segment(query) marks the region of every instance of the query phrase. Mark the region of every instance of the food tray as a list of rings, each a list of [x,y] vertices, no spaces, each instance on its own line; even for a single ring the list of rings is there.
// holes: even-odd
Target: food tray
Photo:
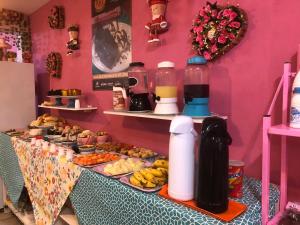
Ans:
[[[124,176],[120,178],[120,182],[125,184],[135,189],[139,190],[143,192],[150,193],[159,191],[162,187],[163,186],[158,186],[154,188],[142,188],[131,184],[129,180],[129,179],[131,175],[126,175],[128,176]]]
[[[104,167],[109,164],[116,162],[117,161],[112,161],[114,162],[110,162],[104,163],[100,165],[93,168],[94,171],[103,175],[109,177],[116,179],[118,179],[125,176],[129,175],[133,173],[133,171],[131,172],[115,175],[112,175],[104,172]],[[145,167],[149,167],[153,164],[147,161],[142,160],[144,163],[144,169]],[[142,159],[136,158],[134,159],[139,160],[140,160]]]
[[[168,184],[164,185],[159,193],[159,195],[165,198],[192,209],[201,213],[203,213],[212,217],[228,223],[246,211],[247,207],[247,206],[241,203],[231,200],[229,200],[228,207],[227,211],[223,212],[224,213],[215,214],[198,207],[195,200],[188,201],[184,201],[176,200],[172,198],[168,195]]]
[[[81,164],[80,162],[76,162],[76,157],[74,157],[73,162],[73,163],[82,167],[91,168],[97,166],[101,164],[112,162],[118,160],[122,158],[126,158],[128,157],[115,153],[112,154],[115,155],[119,156],[119,158],[116,158],[118,159],[102,162],[101,162],[93,164]],[[77,157],[84,157],[88,155],[88,154],[84,155],[77,155]],[[94,154],[98,154],[96,153],[91,153]]]

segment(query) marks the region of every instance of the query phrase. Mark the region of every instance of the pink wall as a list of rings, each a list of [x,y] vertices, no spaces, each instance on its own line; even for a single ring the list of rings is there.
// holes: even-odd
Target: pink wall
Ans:
[[[268,107],[278,79],[281,75],[283,62],[290,60],[295,61],[294,57],[299,42],[300,30],[296,28],[300,19],[298,11],[300,4],[299,0],[291,0],[288,4],[283,1],[268,0],[264,1],[254,0],[250,1],[241,1],[240,5],[248,12],[249,20],[248,32],[240,44],[220,59],[210,65],[211,73],[211,107],[212,111],[229,116],[228,122],[229,130],[233,138],[233,142],[230,151],[232,159],[240,159],[246,162],[246,174],[253,176],[260,177],[261,169],[261,133],[262,117]],[[110,91],[98,92],[92,92],[91,59],[91,4],[89,0],[52,0],[31,16],[34,61],[37,75],[40,79],[40,100],[44,98],[47,91],[48,78],[45,74],[44,62],[47,54],[51,51],[60,51],[63,56],[63,68],[61,80],[50,79],[50,88],[78,88],[82,89],[89,103],[100,108],[97,112],[85,114],[58,112],[72,122],[94,130],[102,129],[113,133],[114,139],[152,148],[161,153],[168,153],[168,130],[169,122],[155,120],[127,118],[104,115],[102,111],[112,108],[112,95]],[[147,46],[147,33],[143,27],[150,17],[146,1],[133,0],[133,56],[134,60],[144,61],[147,68],[153,70],[158,62],[164,60],[175,61],[178,72],[178,84],[181,83],[186,59],[192,55],[191,46],[189,39],[189,30],[195,15],[199,9],[205,2],[200,0],[187,1],[183,0],[170,1],[167,16],[168,20],[171,24],[170,31],[162,36],[163,42],[162,46],[157,48]],[[47,17],[52,6],[57,4],[65,6],[66,16],[66,24],[76,23],[80,24],[80,35],[81,45],[80,56],[65,57],[66,50],[65,44],[68,39],[67,30],[51,30],[47,23]],[[299,175],[297,175],[298,161],[300,153],[296,151],[296,147],[300,142],[296,140],[291,140],[289,152],[289,179],[290,191],[293,195],[300,194],[295,190],[300,188]],[[279,149],[274,146],[272,161],[272,180],[276,182],[279,168]],[[276,145],[279,141],[275,140]]]

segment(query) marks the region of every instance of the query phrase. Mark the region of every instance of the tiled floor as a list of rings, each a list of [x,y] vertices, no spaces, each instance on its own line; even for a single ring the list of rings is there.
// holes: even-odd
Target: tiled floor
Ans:
[[[10,212],[6,213],[1,212],[0,215],[0,225],[22,225],[22,223],[15,217],[13,213]]]

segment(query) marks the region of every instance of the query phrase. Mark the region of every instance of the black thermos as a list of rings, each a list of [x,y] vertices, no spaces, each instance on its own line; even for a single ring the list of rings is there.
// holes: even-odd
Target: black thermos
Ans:
[[[201,138],[199,154],[199,158],[198,179],[196,179],[197,185],[197,206],[213,213],[221,213],[227,210],[228,206],[228,177],[229,157],[228,146],[231,144],[232,140],[227,131],[226,121],[217,117],[208,117],[203,122],[201,133]]]

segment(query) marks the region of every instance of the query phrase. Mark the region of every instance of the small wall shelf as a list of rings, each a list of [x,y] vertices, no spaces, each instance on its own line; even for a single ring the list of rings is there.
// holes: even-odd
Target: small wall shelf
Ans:
[[[159,115],[155,114],[152,112],[141,113],[135,112],[121,111],[107,110],[103,112],[105,114],[121,116],[135,117],[146,118],[156,119],[165,120],[171,120],[176,116],[174,115]],[[194,123],[203,123],[203,120],[208,117],[201,117],[197,118],[193,118]],[[228,119],[227,118],[226,116],[220,116],[216,114],[211,115],[220,117],[224,119]]]
[[[57,99],[57,98],[72,99],[78,99],[82,97],[83,97],[83,95],[71,96],[64,96],[56,95],[54,96],[47,96],[48,98],[52,98]]]
[[[39,105],[37,106],[41,108],[54,109],[60,110],[73,111],[78,111],[89,112],[95,110],[97,110],[97,107],[83,107],[78,109],[74,108],[69,108],[65,106],[49,106]]]

